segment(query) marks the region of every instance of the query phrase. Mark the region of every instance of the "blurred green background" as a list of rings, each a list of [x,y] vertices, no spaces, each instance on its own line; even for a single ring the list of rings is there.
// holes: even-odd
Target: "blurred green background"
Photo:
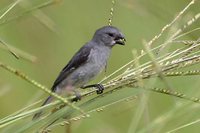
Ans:
[[[0,49],[0,61],[22,71],[35,80],[50,88],[52,84],[59,72],[66,64],[75,52],[85,43],[91,39],[95,30],[108,23],[108,18],[110,14],[111,0],[63,0],[51,6],[44,8],[39,11],[24,15],[20,18],[14,21],[0,25],[0,38],[11,45],[37,57],[36,62],[32,63],[21,59],[17,60],[9,53]],[[117,0],[115,7],[113,25],[118,27],[125,34],[127,42],[125,47],[118,46],[113,49],[111,58],[109,60],[107,72],[98,77],[94,82],[98,81],[129,61],[133,58],[132,49],[140,50],[143,49],[142,40],[148,41],[152,38],[168,23],[191,1],[189,0]],[[82,132],[87,133],[94,133],[92,132],[102,133],[106,132],[113,133],[119,133],[132,132],[131,128],[135,123],[134,119],[135,111],[141,103],[139,99],[133,101],[114,106],[100,113],[94,113],[91,117],[72,124],[72,131],[76,133]],[[25,81],[0,68],[0,119],[14,112],[39,99],[47,97],[45,93]],[[135,132],[138,132],[147,126],[146,120],[150,123],[157,118],[164,119],[163,114],[174,107],[173,102],[174,98],[161,94],[152,93],[149,98],[148,105],[148,109],[149,121],[142,117],[142,121],[137,125]],[[167,80],[178,90],[191,96],[198,96],[199,91],[199,77],[195,76],[194,77],[172,78]],[[172,119],[160,128],[155,125],[149,132],[164,132],[177,127],[179,124],[183,124],[195,120],[199,118],[199,108],[195,108],[195,110],[191,110],[177,118]],[[42,4],[45,0],[34,0],[32,1],[24,0],[7,14],[1,21],[8,19],[15,16],[19,15],[26,10],[38,5]],[[193,15],[197,14],[200,10],[200,1],[196,4],[192,6],[179,23],[181,26]],[[200,129],[199,123],[176,132],[185,133],[191,132],[198,133]],[[13,0],[1,0],[0,4],[1,14],[5,11],[7,6],[13,2]],[[199,32],[186,37],[188,39],[197,39]],[[55,131],[64,132],[64,127],[59,126],[52,130]],[[175,98],[182,103],[190,103],[186,108],[191,105],[196,104]],[[194,24],[194,26],[198,25],[199,21]],[[178,112],[174,112],[175,117]]]

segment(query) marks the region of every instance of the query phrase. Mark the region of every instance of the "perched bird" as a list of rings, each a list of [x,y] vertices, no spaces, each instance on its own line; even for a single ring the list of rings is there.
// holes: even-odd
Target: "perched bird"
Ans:
[[[113,26],[104,26],[96,31],[91,41],[90,41],[80,48],[80,49],[72,58],[69,62],[62,70],[55,81],[52,87],[52,91],[60,95],[62,95],[71,91],[75,92],[75,93],[77,97],[76,97],[75,101],[80,100],[80,95],[77,93],[76,88],[83,88],[83,89],[91,87],[96,87],[97,89],[97,94],[99,94],[103,93],[104,88],[101,84],[85,85],[100,73],[106,67],[108,59],[110,55],[112,47],[116,44],[125,45],[125,36],[121,33],[119,29]],[[47,104],[51,102],[54,98],[50,95],[46,100],[42,105],[42,106]],[[33,119],[38,118],[41,114],[41,112],[40,112],[36,114],[35,115]]]

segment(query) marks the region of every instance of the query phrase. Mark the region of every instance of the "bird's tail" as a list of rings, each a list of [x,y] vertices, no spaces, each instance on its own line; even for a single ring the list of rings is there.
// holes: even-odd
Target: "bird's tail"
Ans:
[[[41,106],[43,106],[50,103],[53,99],[52,95],[51,97],[50,95]],[[36,120],[37,119],[41,116],[43,112],[41,111],[37,113],[33,116],[32,120]]]

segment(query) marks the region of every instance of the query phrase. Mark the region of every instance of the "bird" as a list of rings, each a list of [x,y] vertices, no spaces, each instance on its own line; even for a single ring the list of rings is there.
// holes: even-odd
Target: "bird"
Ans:
[[[77,93],[76,88],[80,88],[84,89],[92,87],[97,88],[96,93],[99,94],[103,93],[104,87],[102,84],[98,84],[86,85],[87,83],[93,79],[102,72],[106,68],[109,56],[110,56],[112,48],[117,44],[121,45],[125,45],[125,41],[126,41],[124,34],[116,27],[112,26],[104,26],[98,29],[97,29],[93,36],[91,40],[81,47],[75,54],[64,68],[63,68],[54,82],[52,88],[51,87],[52,92],[62,95],[70,92],[74,92],[76,96],[74,100],[72,101],[77,101],[81,99],[81,97],[79,93]],[[49,96],[42,105],[43,106],[50,103],[54,98],[53,96]],[[33,119],[35,119],[41,116],[42,112],[39,112],[34,115]]]

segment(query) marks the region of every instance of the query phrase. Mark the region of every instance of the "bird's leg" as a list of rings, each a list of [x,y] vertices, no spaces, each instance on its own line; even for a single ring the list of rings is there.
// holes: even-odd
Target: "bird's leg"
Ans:
[[[72,99],[71,102],[77,102],[81,100],[81,96],[79,92],[75,90],[73,90],[74,94],[75,94],[75,98]]]
[[[91,84],[93,85],[89,85],[81,87],[83,89],[94,87],[98,89],[98,90],[96,91],[98,95],[99,94],[103,93],[104,87],[102,84]]]
[[[80,100],[81,100],[81,96],[79,92],[76,90],[75,89],[73,86],[69,85],[67,86],[66,86],[64,91],[66,91],[68,96],[71,96],[75,94],[75,98],[71,99],[71,102],[76,102]],[[64,93],[64,92],[63,91],[63,93]]]

